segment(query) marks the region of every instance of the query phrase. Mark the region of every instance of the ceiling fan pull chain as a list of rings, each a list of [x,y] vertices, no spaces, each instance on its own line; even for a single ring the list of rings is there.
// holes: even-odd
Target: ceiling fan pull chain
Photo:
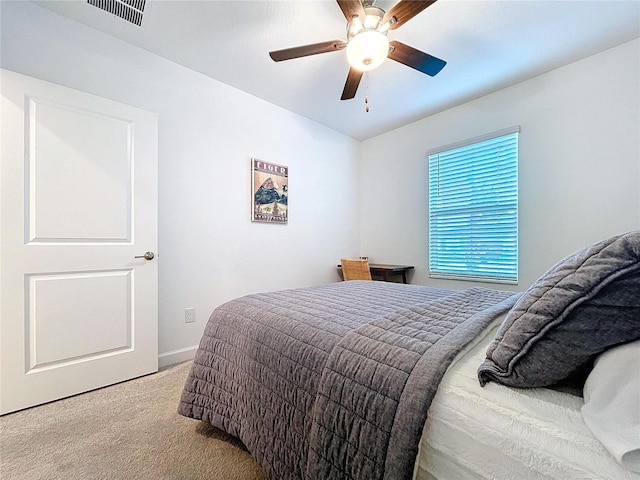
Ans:
[[[366,86],[365,84],[366,89],[366,93],[364,98],[365,104],[365,112],[367,113],[369,112],[369,108],[368,97],[369,89],[368,72],[365,72],[365,80]]]

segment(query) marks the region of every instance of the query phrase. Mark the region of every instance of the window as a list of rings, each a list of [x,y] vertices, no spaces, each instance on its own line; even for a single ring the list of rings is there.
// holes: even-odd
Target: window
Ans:
[[[429,277],[517,284],[518,276],[518,142],[519,126],[510,129],[428,152],[429,165]]]

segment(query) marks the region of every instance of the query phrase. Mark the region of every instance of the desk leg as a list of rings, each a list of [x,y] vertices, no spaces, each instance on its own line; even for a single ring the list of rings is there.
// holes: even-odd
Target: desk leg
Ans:
[[[407,284],[406,271],[403,270],[402,275],[403,279],[403,283],[406,284]]]

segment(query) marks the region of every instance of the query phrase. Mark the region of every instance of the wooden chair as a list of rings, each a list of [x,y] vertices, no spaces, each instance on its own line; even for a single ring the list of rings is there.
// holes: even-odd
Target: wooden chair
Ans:
[[[355,280],[372,280],[368,260],[364,259],[341,259],[341,264],[344,281]]]

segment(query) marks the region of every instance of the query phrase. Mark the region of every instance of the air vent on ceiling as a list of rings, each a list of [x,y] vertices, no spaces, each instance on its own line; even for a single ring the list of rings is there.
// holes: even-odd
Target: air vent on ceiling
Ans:
[[[140,26],[142,22],[142,18],[145,6],[146,0],[87,0],[88,4],[95,6],[136,25]]]

